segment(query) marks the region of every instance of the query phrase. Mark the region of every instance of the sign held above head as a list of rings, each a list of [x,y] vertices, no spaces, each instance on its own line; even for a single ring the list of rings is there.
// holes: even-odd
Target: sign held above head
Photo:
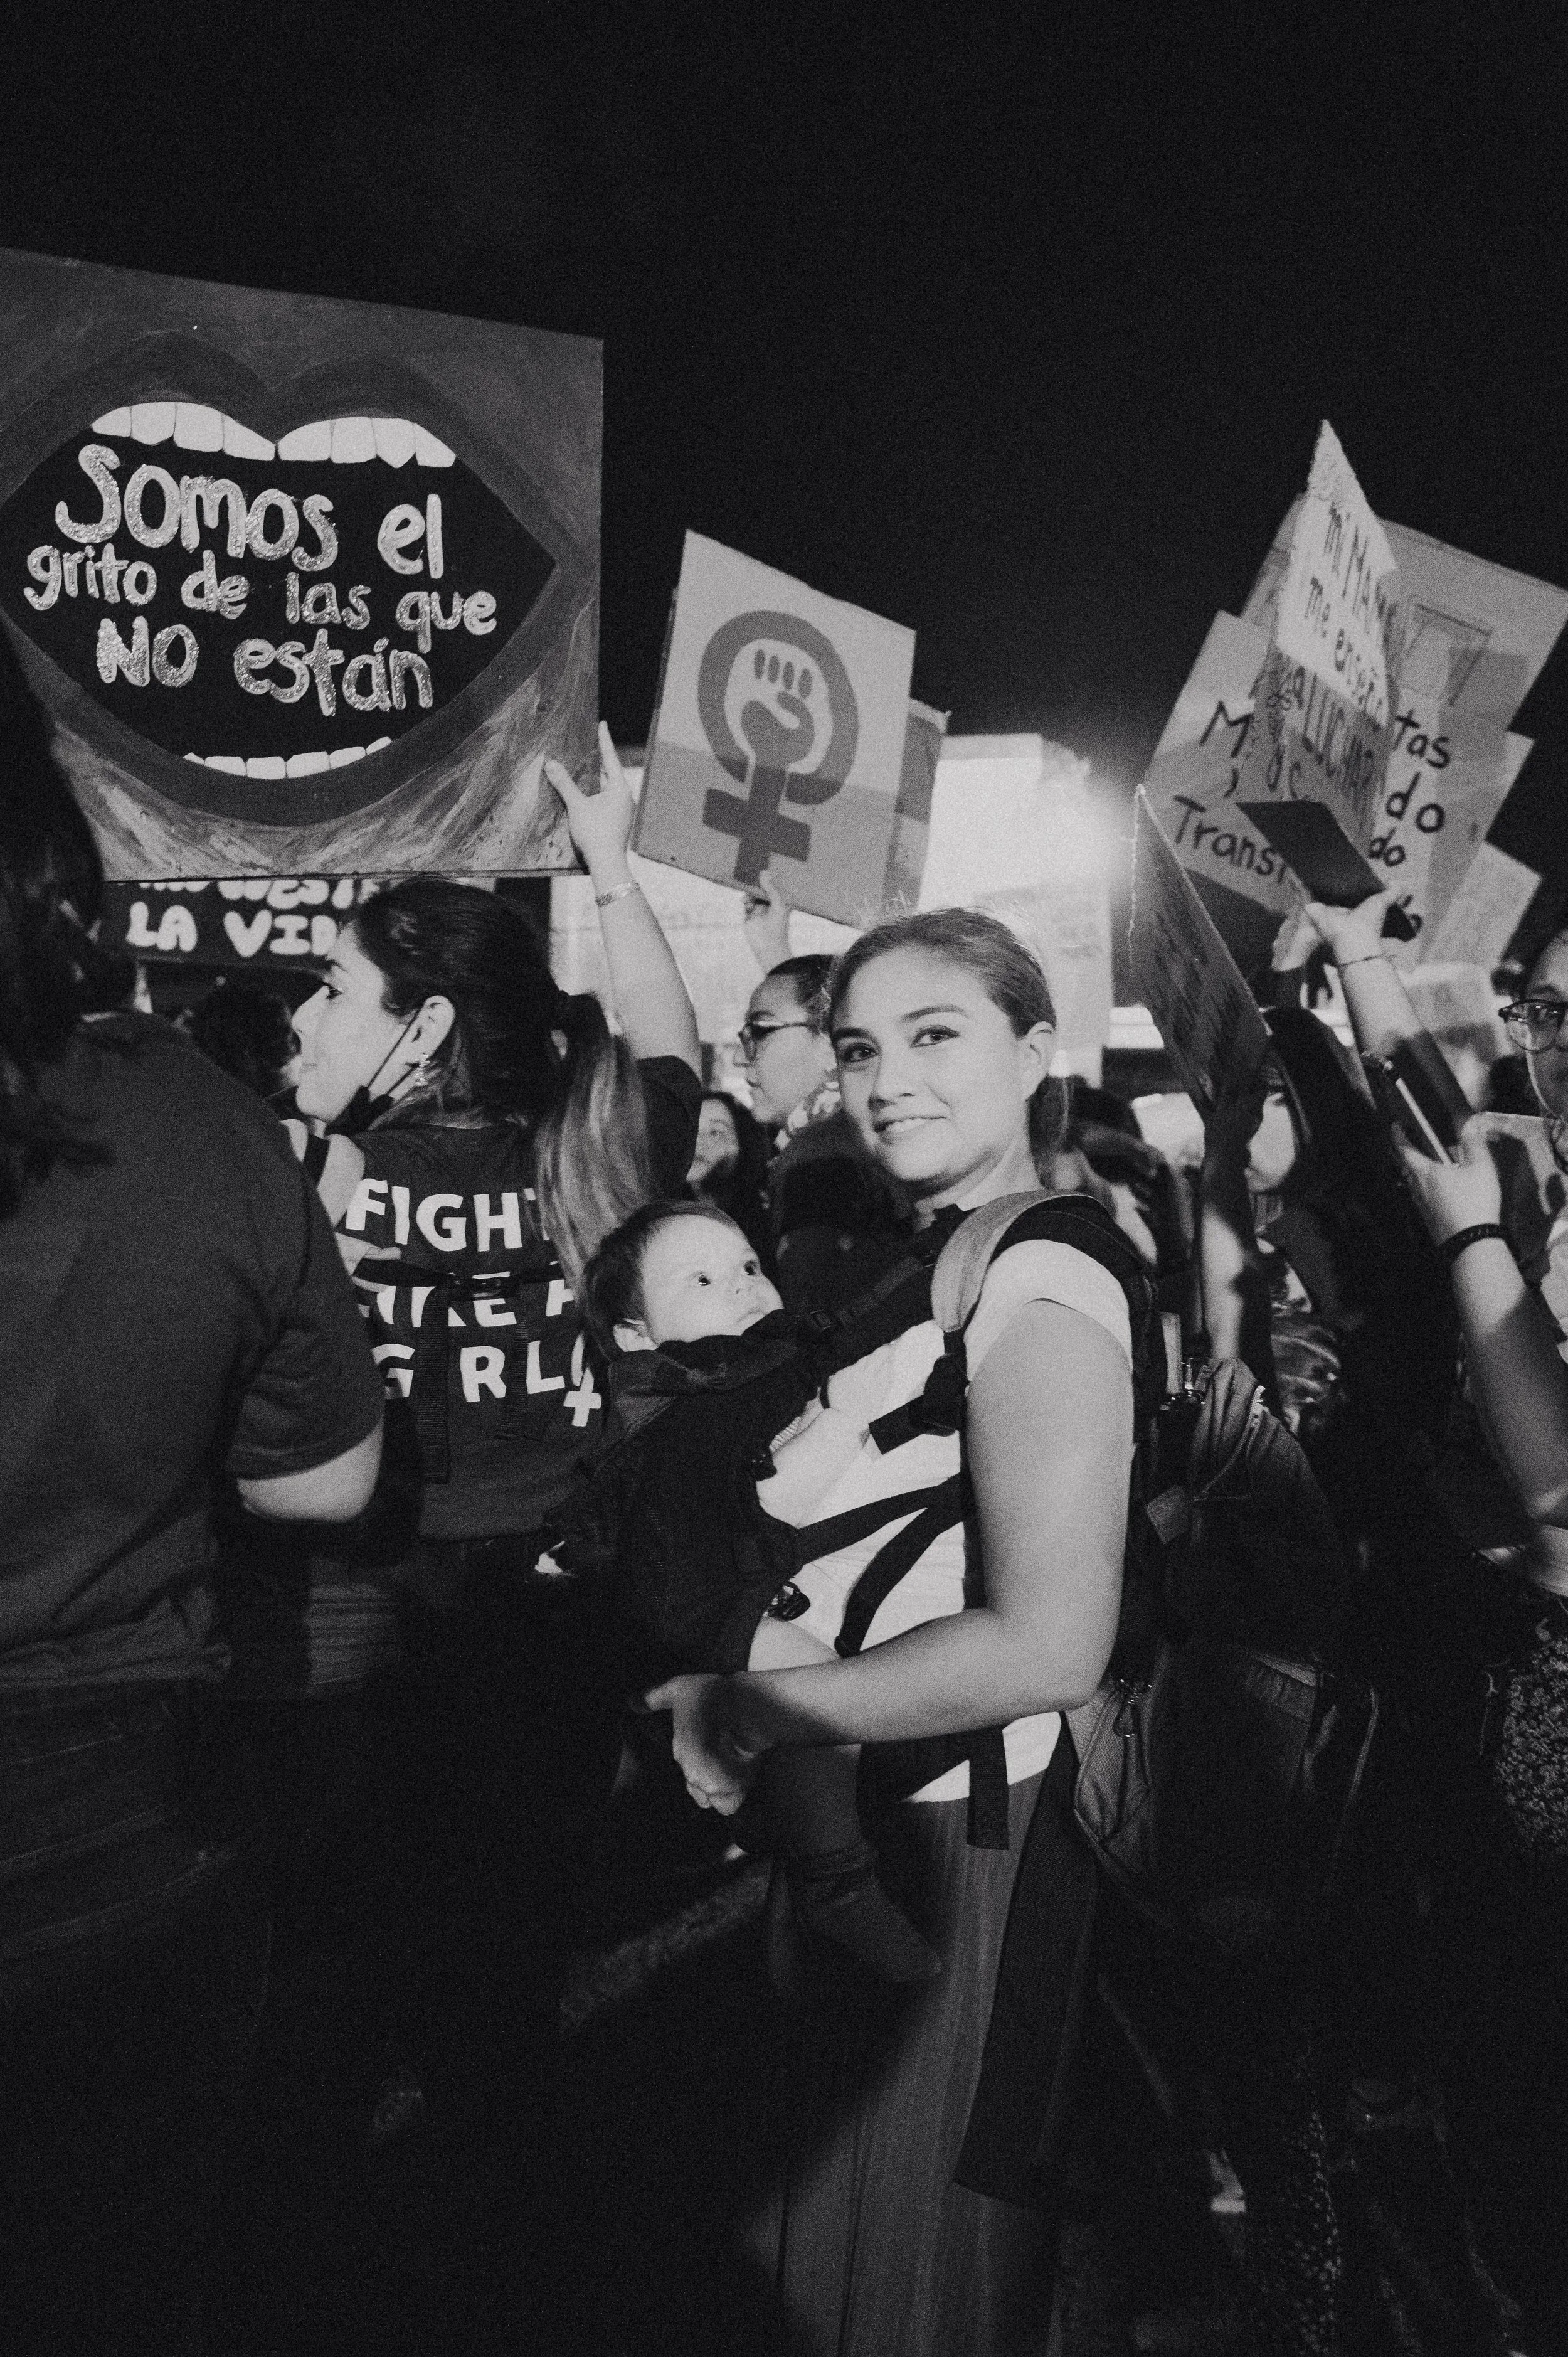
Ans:
[[[1369,848],[1393,736],[1404,641],[1405,615],[1399,573],[1390,544],[1330,426],[1321,426],[1305,495],[1297,511],[1284,576],[1279,589],[1257,710],[1243,757],[1238,800],[1303,799],[1326,802],[1359,851]]]
[[[1245,981],[1140,789],[1137,796],[1130,952],[1134,982],[1166,1045],[1182,1084],[1201,1114],[1211,1112],[1223,1095],[1243,1088],[1255,1078],[1269,1049],[1269,1034]]]
[[[541,774],[547,755],[580,769],[592,756],[596,709],[601,361],[596,343],[389,307],[273,294],[0,252],[0,287],[9,330],[0,360],[0,613],[54,727],[56,751],[96,832],[112,877],[545,870],[574,866],[563,812]]]
[[[846,923],[864,924],[918,877],[918,830],[928,820],[940,717],[909,703],[914,633],[839,601],[695,533],[688,532],[639,806],[635,847],[642,856],[725,884],[753,888],[766,867],[792,906]]]

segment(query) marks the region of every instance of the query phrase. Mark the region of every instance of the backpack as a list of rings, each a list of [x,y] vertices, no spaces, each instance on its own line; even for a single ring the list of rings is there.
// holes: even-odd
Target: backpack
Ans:
[[[1333,1644],[1348,1580],[1331,1512],[1297,1442],[1266,1406],[1261,1386],[1240,1361],[1222,1361],[1181,1383],[1134,1251],[1091,1199],[1012,1196],[974,1211],[945,1249],[933,1278],[932,1311],[947,1336],[948,1392],[961,1388],[963,1338],[991,1261],[1025,1238],[1056,1238],[1090,1253],[1122,1283],[1132,1319],[1138,1419],[1118,1631],[1107,1675],[1093,1698],[1065,1715],[1077,1755],[1075,1820],[1107,1880],[1184,1942],[1243,1954],[1272,1934],[1331,1881],[1377,1727],[1377,1695],[1332,1667]]]

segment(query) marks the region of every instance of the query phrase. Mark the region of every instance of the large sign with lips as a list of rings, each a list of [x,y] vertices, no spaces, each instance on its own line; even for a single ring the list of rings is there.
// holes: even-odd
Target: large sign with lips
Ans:
[[[55,724],[57,749],[116,877],[552,870],[574,864],[561,810],[541,774],[549,755],[576,768],[591,755],[596,711],[602,355],[594,341],[409,310],[230,288],[0,252],[0,613]]]

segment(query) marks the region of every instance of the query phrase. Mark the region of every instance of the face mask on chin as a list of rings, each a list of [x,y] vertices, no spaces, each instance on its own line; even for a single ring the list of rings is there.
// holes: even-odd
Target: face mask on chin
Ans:
[[[384,1090],[377,1090],[388,1065],[397,1054],[418,1019],[421,1009],[411,1017],[368,1082],[356,1090],[342,1110],[325,1125],[328,1135],[352,1136],[371,1128],[380,1111],[391,1101],[395,1081]]]

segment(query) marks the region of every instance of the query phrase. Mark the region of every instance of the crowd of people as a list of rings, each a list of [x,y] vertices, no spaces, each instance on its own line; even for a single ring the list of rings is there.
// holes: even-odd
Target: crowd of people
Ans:
[[[355,909],[313,995],[294,1010],[229,982],[178,1028],[126,1009],[125,979],[95,947],[99,856],[0,640],[0,2087],[5,2350],[198,2352],[208,2340],[224,2180],[273,1970],[331,1913],[373,2135],[432,2134],[459,2253],[462,2348],[566,2348],[559,2018],[586,1854],[653,1717],[690,1798],[776,1868],[746,1969],[770,1982],[767,2165],[714,2224],[759,2300],[744,2344],[806,2357],[958,2357],[1176,2346],[1283,2356],[1568,2347],[1562,2008],[1568,1812],[1568,936],[1548,942],[1503,1018],[1533,1112],[1473,1111],[1416,1017],[1381,940],[1385,901],[1308,911],[1340,976],[1357,1049],[1409,1084],[1456,1145],[1437,1159],[1283,976],[1263,1070],[1222,1091],[1193,1161],[1176,1168],[1113,1092],[1053,1077],[1054,1011],[1040,964],[1000,922],[956,909],[891,917],[832,961],[790,954],[788,908],[766,880],[745,920],[760,972],[739,1035],[749,1103],[707,1088],[690,998],[627,859],[633,802],[607,733],[595,780],[549,766],[598,906],[613,1006],[561,992],[528,922],[505,899],[433,877],[395,883]],[[1149,1546],[1215,1363],[1241,1362],[1244,1429],[1291,1451],[1302,1584],[1336,1601],[1311,1641],[1315,1704],[1268,1906],[1211,1938],[1083,1838],[1081,1780],[1099,1701],[1126,1756],[1160,1680],[1129,1670],[1141,1598],[1171,1662],[1198,1625]],[[1146,2167],[1151,2117],[1245,2200],[1245,2231],[1181,2319],[1138,2268],[1172,2189]],[[1231,1651],[1271,1641],[1236,1576],[1222,1634]],[[1345,1727],[1357,1728],[1354,1775],[1331,1792]],[[1237,1485],[1186,1499],[1200,1530]]]

